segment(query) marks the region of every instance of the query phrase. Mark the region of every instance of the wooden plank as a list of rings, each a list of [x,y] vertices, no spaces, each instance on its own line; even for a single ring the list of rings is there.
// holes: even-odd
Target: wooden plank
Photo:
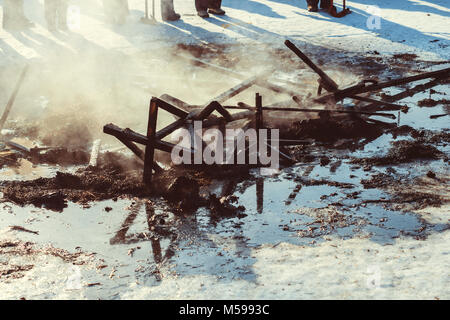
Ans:
[[[279,107],[263,107],[262,110],[265,111],[274,111],[297,112],[307,112],[318,113],[322,112],[333,113],[342,113],[357,114],[361,115],[363,114],[373,116],[378,116],[385,117],[393,119],[397,119],[395,115],[387,113],[374,112],[358,111],[349,110],[323,109],[309,109],[301,108]],[[239,103],[239,107],[229,106],[225,108],[236,109],[252,110],[254,111],[257,109],[244,103]],[[296,97],[294,95],[294,100],[297,104],[301,105],[300,99],[295,100]]]
[[[156,128],[158,112],[158,102],[156,98],[152,98],[150,102],[148,122],[147,133],[147,142],[145,150],[144,168],[143,179],[144,183],[148,186],[151,186],[153,165],[154,160],[155,144]]]
[[[181,118],[170,124],[164,128],[160,130],[156,133],[156,139],[162,139],[170,134],[176,130],[182,127],[183,127],[186,122],[186,120],[185,118]]]
[[[233,87],[214,98],[212,101],[217,101],[218,103],[222,103],[235,96],[256,84],[258,77],[259,76],[255,76],[248,79]]]
[[[132,130],[128,128],[123,129],[113,124],[109,124],[104,126],[103,131],[104,133],[109,134],[114,136],[120,140],[122,139],[138,143],[138,144],[147,145],[147,137]],[[174,144],[156,139],[155,142],[155,148],[162,151],[168,152],[170,153],[175,146]],[[190,152],[189,148],[184,150],[187,152]]]
[[[398,86],[409,83],[430,78],[441,79],[446,79],[450,77],[450,68],[440,70],[431,72],[429,72],[413,76],[406,77],[366,86],[356,85],[357,86],[352,86],[318,98],[313,101],[321,103],[325,103],[331,100],[338,101],[356,94],[362,94],[362,93],[378,91],[389,87]]]
[[[6,121],[20,89],[30,66],[26,65],[23,70],[15,87],[12,94],[9,99],[1,118],[0,119],[0,131],[2,130],[4,125]]]
[[[321,79],[320,83],[322,87],[326,89],[328,91],[334,92],[338,90],[338,85],[320,68],[315,64],[299,49],[291,42],[289,40],[285,40],[285,45],[299,57],[304,62],[314,71],[318,74]]]
[[[404,106],[400,105],[384,101],[381,101],[374,99],[366,97],[362,97],[354,95],[352,96],[349,97],[349,98],[365,102],[373,103],[378,105],[381,106],[387,106],[392,108],[392,110],[401,110],[405,108],[407,106],[403,105]]]
[[[158,98],[151,98],[155,100],[155,103],[157,103],[159,108],[163,109],[170,113],[179,117],[180,118],[186,118],[188,115],[188,113]]]
[[[426,90],[434,87],[445,82],[443,79],[434,79],[430,81],[423,84],[420,84],[412,88],[408,89],[405,90],[397,94],[389,96],[384,97],[383,100],[384,99],[391,103],[394,102],[401,100],[405,98],[413,96],[420,92],[422,92]],[[368,111],[381,105],[379,102],[375,103],[375,102],[365,106],[361,106],[361,108],[363,108]]]

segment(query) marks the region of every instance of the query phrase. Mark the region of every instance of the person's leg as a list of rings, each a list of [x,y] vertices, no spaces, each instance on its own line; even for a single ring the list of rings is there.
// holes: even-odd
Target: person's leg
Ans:
[[[45,17],[47,22],[47,26],[50,31],[52,31],[56,29],[56,17],[57,5],[56,0],[45,0],[45,5],[44,3],[45,9]]]
[[[129,13],[128,4],[128,0],[118,0],[117,7],[117,20],[119,24],[124,24]]]
[[[58,27],[63,30],[67,30],[67,13],[68,5],[67,0],[59,0],[58,6],[57,7]]]
[[[4,29],[9,29],[12,27],[13,13],[14,12],[13,8],[14,4],[14,0],[4,0],[3,7],[3,14],[2,25]]]
[[[226,12],[222,9],[221,8],[221,0],[209,0],[209,8],[208,12],[217,15],[224,15],[225,13]]]
[[[208,8],[213,9],[217,9],[221,8],[221,4],[222,0],[210,0],[209,3],[209,4]]]
[[[332,1],[328,0],[321,0],[320,8],[323,9],[329,9],[332,4]]]
[[[208,18],[209,16],[208,12],[207,12],[209,4],[209,0],[195,0],[195,5],[197,12],[198,15],[203,18]]]
[[[197,12],[203,11],[207,11],[209,3],[209,1],[207,0],[195,0],[195,5]]]
[[[319,0],[307,0],[308,10],[309,11],[313,12],[317,12],[318,10],[318,6]]]
[[[25,17],[23,4],[23,0],[4,0],[4,5],[3,27],[6,29],[21,29],[34,26],[35,25]]]
[[[174,7],[173,0],[161,0],[161,13],[163,20],[168,21],[175,21],[180,19],[180,15],[175,12]]]

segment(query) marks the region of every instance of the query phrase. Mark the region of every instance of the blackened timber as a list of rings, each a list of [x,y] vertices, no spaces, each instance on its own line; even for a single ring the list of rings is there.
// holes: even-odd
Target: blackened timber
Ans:
[[[188,115],[188,113],[158,98],[153,98],[159,107],[174,115],[178,116],[180,118],[186,118]]]
[[[228,122],[233,121],[231,114],[219,103],[216,106],[216,111],[223,116],[224,119]]]
[[[218,111],[227,121],[231,121],[231,116],[228,111],[227,111],[216,101],[212,101],[198,113],[191,113],[188,118],[188,119],[197,120],[202,120],[206,119],[209,115],[215,111]]]
[[[249,110],[245,110],[247,111],[239,112],[235,113],[231,115],[231,121],[226,121],[229,122],[252,117],[254,114],[254,112]],[[221,125],[224,119],[222,118],[215,118],[213,119],[207,119],[203,121],[203,128],[207,128],[215,126]]]
[[[255,103],[256,105],[256,110],[255,117],[256,129],[258,133],[260,131],[258,130],[263,128],[263,115],[262,96],[258,93],[256,93]]]
[[[321,79],[321,86],[327,90],[328,91],[334,92],[338,89],[338,85],[320,68],[313,62],[299,49],[291,42],[289,40],[285,40],[285,45],[292,51],[301,59],[314,71],[318,74]]]
[[[1,118],[0,119],[0,130],[2,130],[5,123],[7,119],[18,93],[28,71],[29,67],[29,65],[25,66],[21,74],[12,94],[6,106]]]
[[[375,99],[373,99],[366,97],[362,97],[354,95],[352,96],[349,97],[349,98],[365,102],[373,103],[378,105],[381,106],[386,106],[392,108],[392,110],[401,110],[405,108],[407,106],[403,105],[404,106],[400,105],[384,101],[380,101]]]
[[[392,80],[384,82],[361,87],[360,85],[352,86],[343,90],[339,90],[331,94],[323,96],[315,100],[317,102],[321,102],[321,103],[329,101],[330,99],[334,99],[334,101],[339,101],[350,96],[363,93],[381,90],[389,87],[398,86],[409,83],[430,78],[445,79],[450,77],[450,68],[440,70],[431,72],[429,72],[413,76],[406,77]]]
[[[164,94],[160,96],[160,99],[181,109],[186,112],[190,112],[192,108],[192,106],[186,102],[179,99],[168,94]]]
[[[132,130],[128,128],[123,129],[113,124],[109,124],[104,126],[104,133],[112,135],[119,139],[122,138],[126,140],[135,142],[143,145],[147,145],[147,137]],[[156,139],[155,142],[155,148],[162,151],[168,152],[170,153],[175,146],[174,144]],[[187,152],[192,152],[188,149],[183,149]]]
[[[145,160],[145,154],[143,150],[139,148],[136,144],[128,140],[121,137],[117,137],[118,140],[120,141],[134,153],[137,157],[143,161]]]
[[[256,83],[259,86],[268,89],[277,93],[285,93],[292,96],[298,94],[298,92],[294,91],[284,87],[279,86],[267,80],[262,79],[258,79]]]
[[[358,114],[362,114],[366,115],[375,116],[387,117],[392,119],[396,119],[395,115],[387,113],[374,112],[358,111],[349,110],[323,109],[307,109],[301,108],[279,107],[263,107],[262,110],[265,111],[275,111],[298,112],[314,112],[319,113],[323,112],[332,113],[341,113]],[[239,103],[239,107],[230,106],[226,106],[226,108],[233,109],[238,109],[251,110],[255,111],[257,109],[244,103]],[[295,102],[300,103],[298,100]]]
[[[164,128],[160,130],[156,133],[156,139],[162,139],[170,134],[176,130],[182,127],[183,127],[186,122],[186,120],[185,118],[181,118],[170,124]]]
[[[445,83],[445,81],[446,80],[437,78],[423,84],[420,84],[414,87],[401,92],[397,94],[383,97],[383,99],[388,101],[389,102],[395,102],[403,99],[409,97],[413,96],[420,92],[422,92],[428,89],[432,88],[437,85]],[[369,111],[372,109],[377,107],[381,105],[379,102],[375,103],[375,102],[365,106],[360,107]]]
[[[196,63],[201,67],[209,68],[219,72],[222,74],[227,74],[237,79],[244,80],[246,79],[246,76],[237,72],[233,70],[216,65],[210,63],[197,58],[185,56],[186,55],[178,55],[181,57]],[[290,95],[294,95],[298,93],[283,87],[277,85],[268,80],[257,79],[257,85],[278,93],[285,93]],[[276,80],[285,83],[288,85],[295,86],[299,85],[296,83],[292,83],[288,81],[284,80]]]
[[[235,96],[244,91],[252,86],[257,82],[258,76],[254,76],[244,81],[232,88],[224,92],[213,99],[212,100],[217,102],[222,103]]]
[[[150,102],[147,132],[147,142],[145,150],[144,170],[143,179],[144,183],[150,186],[152,181],[153,162],[154,162],[156,128],[158,112],[158,102],[156,98],[152,98]]]
[[[139,148],[136,144],[125,139],[115,137],[120,141],[134,153],[140,160],[145,161],[145,154],[143,150]],[[157,174],[158,173],[159,173],[163,171],[163,170],[155,161],[153,164],[153,168]]]
[[[386,113],[381,113],[361,111],[346,110],[326,109],[321,110],[319,109],[308,109],[288,108],[269,108],[279,111],[290,111],[309,112],[313,112],[340,113],[355,114],[362,115],[377,116],[386,117],[392,119],[396,119],[396,116],[392,114]],[[294,96],[293,99],[296,103],[300,104],[300,102],[297,97]]]

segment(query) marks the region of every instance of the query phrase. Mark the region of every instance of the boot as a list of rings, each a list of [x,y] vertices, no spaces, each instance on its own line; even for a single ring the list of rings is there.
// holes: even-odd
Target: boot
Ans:
[[[165,21],[175,21],[180,19],[180,15],[175,12],[174,7],[173,0],[161,0],[161,11],[162,19]]]
[[[311,12],[318,12],[318,6],[319,0],[307,0],[308,7],[308,11]]]
[[[171,13],[166,15],[165,15],[162,17],[164,21],[175,21],[179,20],[181,16],[178,14],[174,12]]]
[[[198,16],[200,16],[202,18],[209,18],[209,15],[207,11],[205,10],[201,10],[197,12]]]
[[[211,8],[208,10],[208,14],[209,13],[217,15],[225,15],[226,12],[223,9],[219,8]]]

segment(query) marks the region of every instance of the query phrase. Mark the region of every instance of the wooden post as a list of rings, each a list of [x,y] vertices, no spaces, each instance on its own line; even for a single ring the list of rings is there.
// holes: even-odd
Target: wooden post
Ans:
[[[257,139],[256,145],[257,147],[257,153],[259,156],[260,149],[260,131],[263,127],[263,113],[262,100],[262,96],[258,93],[256,93],[255,104],[256,108],[255,119],[255,124]],[[258,158],[258,164],[259,162],[259,157]],[[250,153],[250,148],[249,151]]]
[[[319,75],[321,81],[319,82],[320,86],[330,92],[334,92],[338,90],[338,85],[320,68],[315,64],[302,52],[291,42],[289,40],[285,40],[285,45],[292,51],[301,59],[314,71]]]
[[[263,212],[264,204],[264,178],[258,178],[256,182],[257,210],[257,212],[261,214]]]
[[[152,177],[153,164],[155,145],[156,126],[157,122],[158,108],[158,104],[156,99],[152,98],[150,102],[148,123],[147,134],[147,142],[145,152],[144,171],[143,180],[146,185],[149,186],[151,185]]]
[[[28,71],[29,66],[27,64],[23,70],[18,81],[12,94],[7,104],[0,120],[0,131],[2,130],[5,123],[8,117],[10,111],[13,105],[20,88],[25,78],[26,74]]]

